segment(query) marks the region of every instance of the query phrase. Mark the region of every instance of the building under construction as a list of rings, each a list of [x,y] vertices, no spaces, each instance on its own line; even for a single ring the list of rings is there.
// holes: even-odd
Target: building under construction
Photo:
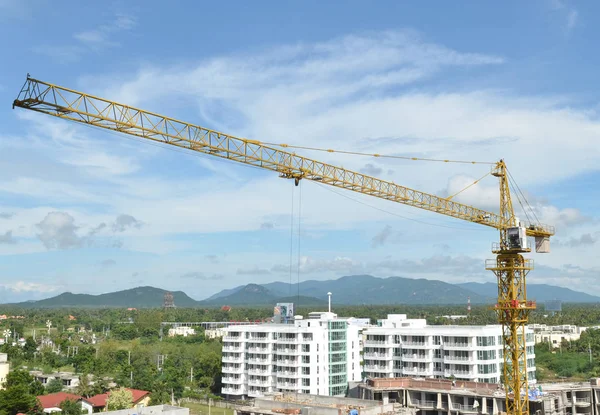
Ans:
[[[506,392],[503,385],[464,381],[455,381],[442,379],[406,378],[368,379],[366,383],[361,383],[352,388],[351,395],[356,398],[378,401],[385,405],[391,403],[404,408],[414,409],[421,415],[477,414],[498,415],[506,415]],[[600,379],[593,378],[590,382],[543,384],[528,391],[529,413],[539,415],[600,415]]]

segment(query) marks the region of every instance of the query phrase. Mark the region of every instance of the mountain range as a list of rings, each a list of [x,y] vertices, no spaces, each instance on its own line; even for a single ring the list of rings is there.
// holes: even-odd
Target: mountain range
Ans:
[[[466,304],[468,297],[473,304],[493,304],[497,295],[497,286],[493,283],[470,283],[451,284],[436,280],[402,278],[402,277],[379,278],[367,275],[354,275],[326,281],[307,280],[298,285],[281,282],[262,284],[252,283],[224,290],[201,301],[194,300],[182,291],[172,291],[176,307],[210,307],[226,305],[238,305],[271,306],[278,302],[292,302],[307,306],[323,306],[327,304],[327,292],[333,292],[332,302],[341,305],[384,305],[405,304],[409,305],[446,304]],[[131,289],[98,295],[65,293],[43,300],[12,304],[16,306],[31,308],[82,307],[96,308],[109,307],[131,307],[138,308],[161,307],[166,290],[152,287],[138,287]],[[600,297],[546,284],[528,284],[528,297],[541,302],[558,299],[564,302],[593,303],[600,303]]]

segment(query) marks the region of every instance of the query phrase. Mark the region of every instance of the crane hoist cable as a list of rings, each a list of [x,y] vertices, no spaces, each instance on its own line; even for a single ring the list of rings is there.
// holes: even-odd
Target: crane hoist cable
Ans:
[[[344,154],[351,155],[366,156],[379,158],[402,159],[402,160],[419,161],[439,162],[448,163],[471,164],[480,164],[495,165],[495,162],[479,161],[454,160],[446,159],[425,158],[419,157],[404,156],[384,154],[359,152],[355,151],[338,150],[315,147],[304,146],[265,142],[256,142],[259,144],[285,148],[298,149],[323,152]]]

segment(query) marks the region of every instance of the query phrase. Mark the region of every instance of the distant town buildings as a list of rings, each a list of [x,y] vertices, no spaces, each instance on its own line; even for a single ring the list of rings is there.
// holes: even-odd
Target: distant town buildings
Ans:
[[[59,392],[46,395],[42,395],[37,397],[45,413],[60,412],[60,405],[66,400],[72,400],[77,402],[81,405],[82,411],[88,414],[99,412],[106,412],[106,407],[108,398],[111,392],[97,395],[87,398],[67,392]],[[124,388],[132,393],[132,403],[131,408],[135,408],[135,413],[140,413],[140,408],[149,406],[150,400],[150,394],[148,391],[126,388]],[[147,408],[147,413],[151,414],[162,413],[162,409],[157,406]],[[160,413],[149,409],[154,408],[160,409]]]
[[[195,335],[196,333],[195,329],[191,327],[185,326],[181,326],[177,327],[171,328],[168,331],[168,336],[171,337],[178,336],[182,336],[186,337],[190,335]]]
[[[550,326],[543,324],[532,324],[528,326],[534,333],[535,343],[545,343],[549,344],[551,348],[557,348],[561,345],[563,341],[571,341],[578,340],[583,332],[587,330],[587,327],[580,327],[573,325],[562,325]]]

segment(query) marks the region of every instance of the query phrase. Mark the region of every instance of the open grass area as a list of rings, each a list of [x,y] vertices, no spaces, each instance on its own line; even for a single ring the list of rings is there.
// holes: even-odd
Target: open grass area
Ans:
[[[183,403],[182,406],[185,407],[190,408],[190,413],[194,415],[209,415],[209,406],[207,405],[196,403]],[[210,409],[210,415],[233,415],[233,409],[226,408],[222,408],[211,406]]]

